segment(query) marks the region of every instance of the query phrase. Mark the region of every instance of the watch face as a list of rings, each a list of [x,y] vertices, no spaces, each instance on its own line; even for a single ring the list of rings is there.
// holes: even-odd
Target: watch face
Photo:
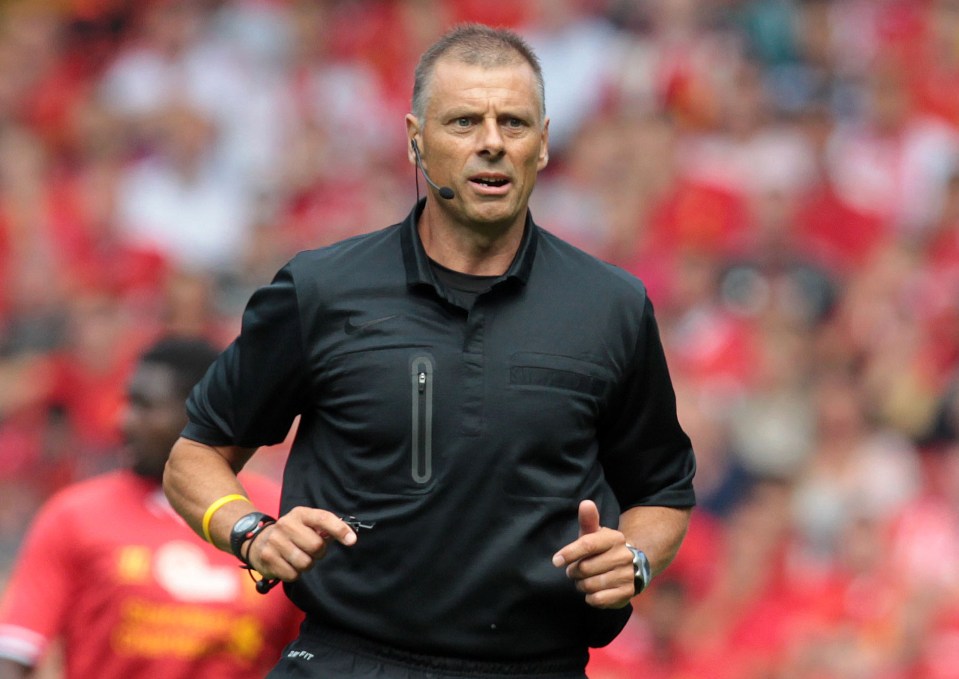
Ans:
[[[256,527],[260,520],[260,516],[254,513],[246,515],[240,518],[235,525],[233,530],[236,533],[244,534]]]

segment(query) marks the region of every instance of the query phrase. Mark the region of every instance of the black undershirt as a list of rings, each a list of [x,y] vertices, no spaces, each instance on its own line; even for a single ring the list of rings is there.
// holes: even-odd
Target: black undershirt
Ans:
[[[440,264],[434,260],[429,259],[430,267],[438,279],[449,289],[460,304],[467,309],[471,309],[477,297],[491,288],[494,283],[501,279],[502,275],[476,275],[455,271]]]

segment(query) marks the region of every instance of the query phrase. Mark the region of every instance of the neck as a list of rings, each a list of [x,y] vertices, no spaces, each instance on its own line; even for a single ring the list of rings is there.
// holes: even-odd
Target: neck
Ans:
[[[432,260],[453,271],[475,275],[490,276],[502,275],[508,270],[521,244],[525,226],[525,217],[515,223],[504,225],[493,224],[480,226],[449,221],[427,202],[417,224],[418,231],[426,253]]]

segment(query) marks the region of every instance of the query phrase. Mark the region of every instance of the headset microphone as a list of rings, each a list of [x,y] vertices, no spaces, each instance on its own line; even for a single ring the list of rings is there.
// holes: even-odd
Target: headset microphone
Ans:
[[[439,186],[431,180],[422,164],[420,153],[416,140],[412,138],[411,145],[416,159],[416,163],[426,182],[437,191],[442,198],[449,201],[455,197],[455,193],[451,188],[444,186]]]

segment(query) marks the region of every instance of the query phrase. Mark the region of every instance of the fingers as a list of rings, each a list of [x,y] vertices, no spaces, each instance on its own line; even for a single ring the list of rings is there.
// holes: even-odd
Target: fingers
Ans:
[[[599,608],[621,608],[628,604],[635,591],[633,577],[632,554],[626,547],[626,537],[619,531],[601,526],[599,511],[594,501],[585,500],[580,503],[578,510],[579,538],[561,549],[553,556],[552,562],[555,567],[566,567],[566,575],[574,582],[577,589],[586,595],[585,600],[589,605]]]
[[[625,538],[621,532],[606,528],[598,528],[596,531],[581,535],[578,539],[559,550],[553,557],[552,561],[554,566],[561,567],[567,564],[573,563],[582,559],[608,551],[617,545],[625,545]]]
[[[575,581],[577,590],[585,594],[586,603],[596,608],[611,608],[616,609],[625,607],[634,595],[635,591],[631,572],[625,571],[626,575],[623,575],[623,569],[618,570],[598,576]]]
[[[628,567],[631,574],[632,564],[632,555],[626,547],[625,537],[618,531],[604,528],[599,531],[580,538],[555,554],[553,558],[553,564],[558,567],[567,566],[567,574],[570,578],[577,579],[589,578],[622,567]]]
[[[603,608],[618,608],[624,606],[634,594],[634,582],[631,555],[623,543],[621,548],[613,548],[600,554],[584,558],[569,564],[566,569],[566,574],[574,583],[578,591],[586,595],[586,602],[593,606]]]
[[[280,518],[277,523],[265,529],[251,545],[247,556],[248,560],[264,578],[278,578],[287,582],[295,580],[325,556],[329,544],[334,541],[346,546],[355,544],[357,537],[352,528],[335,515],[324,510],[298,506]]]
[[[583,500],[580,504],[578,510],[579,528],[579,533],[580,537],[589,534],[594,533],[600,530],[600,515],[597,505],[591,500]]]
[[[351,527],[336,515],[324,510],[312,509],[304,507],[300,507],[292,509],[290,514],[297,513],[301,516],[302,525],[311,530],[324,541],[332,539],[346,546],[354,545],[358,537]]]
[[[592,551],[587,547],[584,556],[570,560],[566,568],[566,575],[585,596],[586,603],[597,608],[620,608],[626,605],[635,593],[632,559],[632,554],[625,546],[625,538],[617,531],[602,528],[603,541],[592,540],[590,544],[603,545],[598,551]],[[579,552],[567,552],[567,547],[556,556],[566,553],[574,555]],[[584,538],[580,538],[571,547],[581,543]],[[598,532],[586,537],[598,536]]]
[[[579,539],[563,548],[553,558],[553,564],[558,567],[571,563],[592,554],[607,550],[612,545],[607,543],[606,535],[597,538],[589,537],[599,533],[603,530],[600,524],[600,516],[598,508],[593,500],[583,500],[578,507]]]

